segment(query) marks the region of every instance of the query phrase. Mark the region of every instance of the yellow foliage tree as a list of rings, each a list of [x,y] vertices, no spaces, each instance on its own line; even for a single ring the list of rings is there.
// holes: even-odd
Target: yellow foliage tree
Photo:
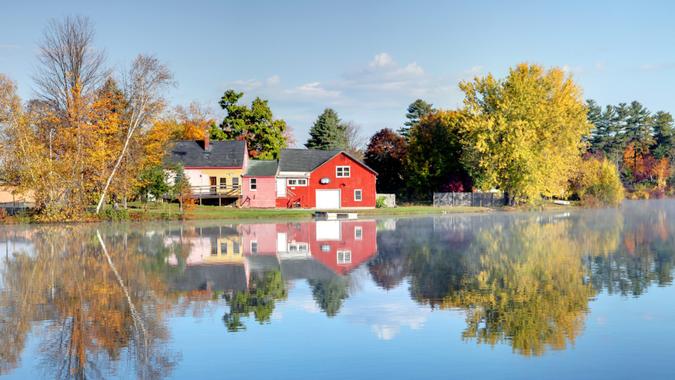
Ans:
[[[523,200],[531,202],[542,196],[565,196],[568,180],[573,174],[583,148],[582,137],[589,133],[591,126],[586,117],[586,108],[582,99],[581,89],[561,69],[555,68],[547,70],[538,65],[520,64],[509,71],[509,75],[503,80],[497,79],[490,74],[485,77],[477,77],[472,81],[459,83],[461,90],[465,93],[464,108],[466,118],[462,126],[464,154],[463,161],[479,189],[499,188],[508,193],[512,200]]]
[[[576,194],[583,203],[587,205],[593,205],[614,206],[619,205],[624,198],[624,189],[617,168],[613,163],[606,159],[602,159],[590,158],[581,162],[572,181],[572,192]]]

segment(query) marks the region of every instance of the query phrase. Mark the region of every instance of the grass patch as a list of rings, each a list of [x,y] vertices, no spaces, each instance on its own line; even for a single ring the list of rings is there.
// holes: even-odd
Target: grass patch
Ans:
[[[129,213],[132,220],[167,220],[188,219],[192,220],[207,219],[294,219],[311,218],[315,210],[307,209],[256,209],[215,206],[195,206],[184,214],[180,212],[177,204],[162,203],[164,204],[132,204]],[[479,207],[443,207],[421,206],[403,206],[394,208],[381,208],[352,210],[346,209],[338,210],[342,212],[355,212],[360,216],[394,216],[417,215],[433,215],[453,213],[473,213],[490,211],[492,209]]]

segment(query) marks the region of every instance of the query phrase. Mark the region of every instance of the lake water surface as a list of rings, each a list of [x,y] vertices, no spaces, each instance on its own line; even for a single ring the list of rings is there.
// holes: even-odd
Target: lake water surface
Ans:
[[[534,213],[506,213],[322,222],[275,221],[236,224],[216,221],[135,224],[0,226],[0,374],[9,378],[71,378],[386,379],[456,378],[573,379],[675,379],[675,287],[675,201],[628,201],[619,209]]]

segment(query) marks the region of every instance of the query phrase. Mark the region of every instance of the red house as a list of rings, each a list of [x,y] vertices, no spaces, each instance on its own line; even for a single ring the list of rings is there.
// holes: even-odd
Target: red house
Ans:
[[[327,151],[308,149],[286,149],[281,152],[276,179],[276,207],[281,208],[295,208],[293,207],[322,209],[359,208],[374,208],[376,204],[376,179],[377,173],[362,162],[344,151]]]

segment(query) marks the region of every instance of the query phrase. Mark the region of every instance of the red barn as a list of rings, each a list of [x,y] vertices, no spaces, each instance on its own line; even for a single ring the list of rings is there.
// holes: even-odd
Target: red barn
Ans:
[[[377,173],[362,162],[344,151],[327,151],[308,149],[286,149],[281,152],[276,179],[276,206],[280,208],[290,208],[294,207],[324,209],[356,208],[374,208],[376,204],[376,179]]]

